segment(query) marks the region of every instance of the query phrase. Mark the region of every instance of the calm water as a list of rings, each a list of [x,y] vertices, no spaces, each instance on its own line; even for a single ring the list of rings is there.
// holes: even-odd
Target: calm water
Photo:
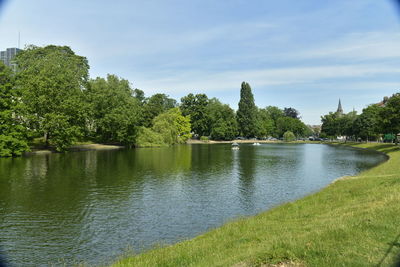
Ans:
[[[138,251],[160,244],[168,244],[192,237],[239,216],[255,214],[281,203],[298,198],[324,187],[337,177],[354,174],[386,160],[383,155],[361,150],[312,144],[294,145],[272,144],[258,146],[242,145],[240,151],[232,151],[229,144],[178,146],[167,148],[108,151],[93,151],[64,154],[41,155],[12,159],[0,159],[0,244],[9,262],[17,266],[33,266],[64,263],[68,265],[75,263],[103,264],[111,261],[129,248]]]

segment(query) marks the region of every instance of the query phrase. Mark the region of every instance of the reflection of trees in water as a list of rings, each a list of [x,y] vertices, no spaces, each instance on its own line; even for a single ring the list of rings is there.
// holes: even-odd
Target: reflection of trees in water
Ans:
[[[192,156],[192,161],[196,163],[194,167],[196,172],[205,173],[209,174],[219,172],[225,172],[229,169],[232,164],[232,155],[230,147],[226,145],[221,145],[215,144],[213,145],[196,145],[195,149],[193,149]]]
[[[131,151],[134,155],[130,163],[136,170],[145,171],[149,171],[164,175],[167,174],[175,174],[180,172],[187,171],[191,169],[191,159],[192,147],[185,145],[177,145],[172,147],[160,148],[145,148],[133,150]]]
[[[256,168],[256,159],[255,155],[257,147],[251,146],[244,146],[242,145],[239,151],[233,151],[234,153],[238,152],[239,187],[240,199],[242,205],[245,210],[253,209],[254,204],[253,201],[253,195],[255,190],[255,186],[254,184],[255,180]]]

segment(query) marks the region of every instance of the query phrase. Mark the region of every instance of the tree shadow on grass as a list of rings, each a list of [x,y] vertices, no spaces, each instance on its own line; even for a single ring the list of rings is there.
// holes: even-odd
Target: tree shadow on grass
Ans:
[[[394,240],[394,241],[389,243],[389,247],[385,254],[382,258],[377,265],[377,267],[386,266],[382,264],[384,263],[384,262],[387,257],[392,251],[394,249],[400,250],[400,233],[399,233]],[[400,267],[400,255],[398,255],[396,260],[392,266],[395,267]]]

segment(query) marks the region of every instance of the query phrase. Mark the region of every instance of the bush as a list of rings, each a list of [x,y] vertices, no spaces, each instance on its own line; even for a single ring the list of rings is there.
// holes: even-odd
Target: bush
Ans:
[[[293,133],[293,132],[290,131],[286,131],[283,135],[283,137],[284,141],[288,142],[293,141],[297,138],[296,137]]]
[[[209,141],[209,138],[206,136],[201,136],[200,139],[202,141]]]
[[[154,132],[153,130],[149,128],[141,127],[138,134],[136,141],[136,146],[141,147],[153,147],[166,146],[166,145],[163,141],[163,137],[158,133]]]

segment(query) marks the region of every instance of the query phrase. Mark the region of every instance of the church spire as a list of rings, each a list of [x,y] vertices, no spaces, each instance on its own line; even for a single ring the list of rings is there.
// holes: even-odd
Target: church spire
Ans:
[[[339,99],[338,107],[336,113],[340,115],[344,114],[343,113],[343,111],[340,98]]]

